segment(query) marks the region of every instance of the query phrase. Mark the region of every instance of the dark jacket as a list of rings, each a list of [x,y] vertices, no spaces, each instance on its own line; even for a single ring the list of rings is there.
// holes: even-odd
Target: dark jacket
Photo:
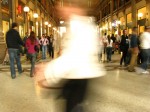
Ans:
[[[123,51],[128,51],[129,45],[129,43],[128,36],[122,35],[120,45],[120,50]]]
[[[6,40],[7,48],[11,48],[18,49],[20,48],[20,45],[24,46],[24,44],[20,36],[18,31],[14,29],[10,29],[6,34]]]
[[[137,35],[133,34],[131,36],[131,43],[130,41],[131,48],[139,47],[138,46],[138,39]]]

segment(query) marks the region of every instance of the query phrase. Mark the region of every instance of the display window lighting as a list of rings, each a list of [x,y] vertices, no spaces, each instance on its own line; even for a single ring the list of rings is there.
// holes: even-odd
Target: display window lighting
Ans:
[[[143,13],[139,13],[138,16],[138,17],[142,17],[143,15]]]

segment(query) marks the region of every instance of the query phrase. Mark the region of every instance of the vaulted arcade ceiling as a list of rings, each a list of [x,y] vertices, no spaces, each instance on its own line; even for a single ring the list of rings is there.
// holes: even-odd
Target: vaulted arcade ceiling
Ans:
[[[100,8],[98,8],[101,1],[104,1],[102,0],[52,0],[56,3],[54,4],[58,4],[56,5],[62,8],[65,7],[66,4],[70,6],[71,7],[77,6],[81,8],[86,10],[87,11],[89,16],[96,16],[94,17],[98,16],[99,12],[98,9]]]

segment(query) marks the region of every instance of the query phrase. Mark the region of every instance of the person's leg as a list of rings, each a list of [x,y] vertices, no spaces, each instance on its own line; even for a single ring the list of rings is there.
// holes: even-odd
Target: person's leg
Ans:
[[[126,59],[128,51],[129,50],[125,50],[123,54],[123,56],[124,66],[126,63]]]
[[[106,51],[107,57],[107,61],[109,61],[109,47],[106,47]]]
[[[45,49],[44,50],[44,45],[42,45],[42,59],[44,59]]]
[[[137,55],[137,53],[133,53],[132,51],[130,63],[128,70],[129,71],[131,72],[134,71],[134,67],[136,63],[138,53]]]
[[[34,77],[33,76],[35,66],[36,58],[36,53],[32,54],[31,55],[32,58],[31,59],[31,64],[30,77]]]
[[[23,72],[22,69],[20,58],[20,54],[18,50],[16,50],[15,53],[15,58],[18,70],[19,74],[21,74]]]
[[[142,49],[141,52],[142,59],[141,68],[145,70],[147,69],[148,57],[149,57],[148,53],[149,54],[147,49]]]
[[[54,58],[54,47],[52,47],[52,58]]]
[[[73,80],[69,80],[65,85],[63,89],[64,93],[63,91],[63,94],[67,101],[66,102],[66,112],[73,112],[74,110],[78,110],[77,108],[78,104],[82,103],[84,99],[84,95],[85,97],[87,87],[88,81],[87,79],[71,79]]]
[[[10,61],[10,65],[11,77],[14,78],[16,77],[15,64],[14,62],[15,58],[15,53],[14,49],[8,49],[9,59]]]
[[[44,47],[44,55],[43,56],[45,60],[46,58],[47,50],[47,46],[46,45],[42,47]]]
[[[111,47],[109,47],[109,61],[111,61],[112,51],[113,48]]]

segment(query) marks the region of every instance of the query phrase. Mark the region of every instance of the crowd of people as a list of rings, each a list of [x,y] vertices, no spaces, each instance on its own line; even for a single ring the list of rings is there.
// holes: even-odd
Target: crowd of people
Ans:
[[[105,60],[105,57],[107,62],[112,62],[111,57],[114,52],[115,51],[117,50],[119,54],[121,54],[120,64],[121,68],[123,66],[127,67],[128,71],[131,72],[136,72],[144,74],[148,74],[149,72],[148,70],[147,72],[148,65],[150,62],[150,26],[145,26],[145,31],[141,33],[138,36],[138,29],[137,27],[133,27],[132,30],[132,34],[128,34],[126,29],[124,29],[121,36],[117,35],[115,37],[113,33],[112,36],[108,35],[105,33],[103,37],[100,37],[100,41],[99,42],[100,48],[103,48],[103,50],[99,51],[98,55],[99,61],[104,60]],[[102,58],[102,54],[106,54],[107,55],[103,57]]]
[[[82,17],[78,16],[72,16],[73,20],[78,20],[81,25],[81,29],[88,28],[84,30],[90,34],[86,35],[83,31],[80,36],[76,34],[81,34],[80,29],[70,33],[71,38],[67,40],[64,48],[62,53],[60,57],[45,65],[44,69],[40,67],[39,70],[43,69],[43,75],[41,72],[37,72],[38,76],[44,75],[43,78],[46,78],[47,83],[52,77],[56,81],[54,78],[65,78],[69,80],[64,86],[63,90],[69,92],[69,95],[67,92],[67,96],[63,96],[67,99],[67,112],[71,112],[72,109],[83,101],[83,98],[86,91],[87,83],[90,78],[94,78],[99,77],[105,74],[101,69],[103,68],[96,60],[95,56],[96,46],[97,40],[90,38],[96,36],[94,31],[92,28],[94,24],[87,24],[83,19],[87,20],[87,18],[77,19]],[[126,29],[123,30],[123,36],[116,36],[113,34],[110,36],[105,33],[103,37],[99,39],[99,43],[100,49],[98,55],[99,61],[102,60],[102,54],[106,54],[107,62],[112,62],[112,55],[116,50],[121,52],[120,66],[127,66],[129,72],[134,72],[137,61],[140,67],[136,70],[141,72],[140,73],[146,74],[150,72],[147,72],[150,54],[150,27],[146,26],[144,32],[138,35],[137,27],[132,27],[132,34],[128,35]],[[16,79],[15,62],[16,62],[19,74],[22,74],[23,70],[21,65],[20,56],[20,47],[23,46],[24,48],[24,52],[28,61],[29,59],[31,63],[30,77],[34,76],[35,63],[36,61],[37,55],[40,51],[42,54],[42,59],[45,60],[48,52],[50,57],[53,59],[54,57],[54,47],[55,41],[53,35],[47,36],[44,34],[39,38],[37,38],[35,32],[31,31],[29,36],[27,32],[26,35],[22,40],[21,38],[18,31],[17,32],[18,27],[18,23],[12,23],[12,27],[6,34],[6,41],[8,52],[10,63],[10,70],[12,79]],[[74,23],[70,24],[72,29],[74,28]],[[73,94],[75,91],[79,92],[79,95]],[[80,42],[77,47],[76,42]],[[86,43],[87,46],[84,47],[82,46]],[[85,38],[80,39],[82,35]],[[75,99],[79,99],[75,102],[74,104]],[[80,87],[82,88],[75,88]],[[83,40],[86,39],[86,41]]]
[[[21,55],[26,55],[26,59],[27,61],[29,60],[31,64],[30,78],[31,77],[33,77],[34,72],[35,64],[37,57],[39,54],[40,53],[42,54],[42,58],[43,60],[47,58],[47,54],[49,54],[49,57],[53,59],[54,57],[54,45],[55,43],[53,35],[48,36],[44,34],[41,37],[41,38],[36,37],[36,36],[35,32],[31,31],[30,34],[27,32],[26,31],[25,36],[22,40],[18,31],[18,24],[16,23],[12,23],[12,28],[6,33],[6,37],[7,51],[6,53],[7,59],[9,55],[9,60],[11,75],[12,79],[15,79],[16,77],[15,64],[15,60],[16,62],[19,74],[20,74],[25,71],[22,68],[20,59],[21,57]]]

